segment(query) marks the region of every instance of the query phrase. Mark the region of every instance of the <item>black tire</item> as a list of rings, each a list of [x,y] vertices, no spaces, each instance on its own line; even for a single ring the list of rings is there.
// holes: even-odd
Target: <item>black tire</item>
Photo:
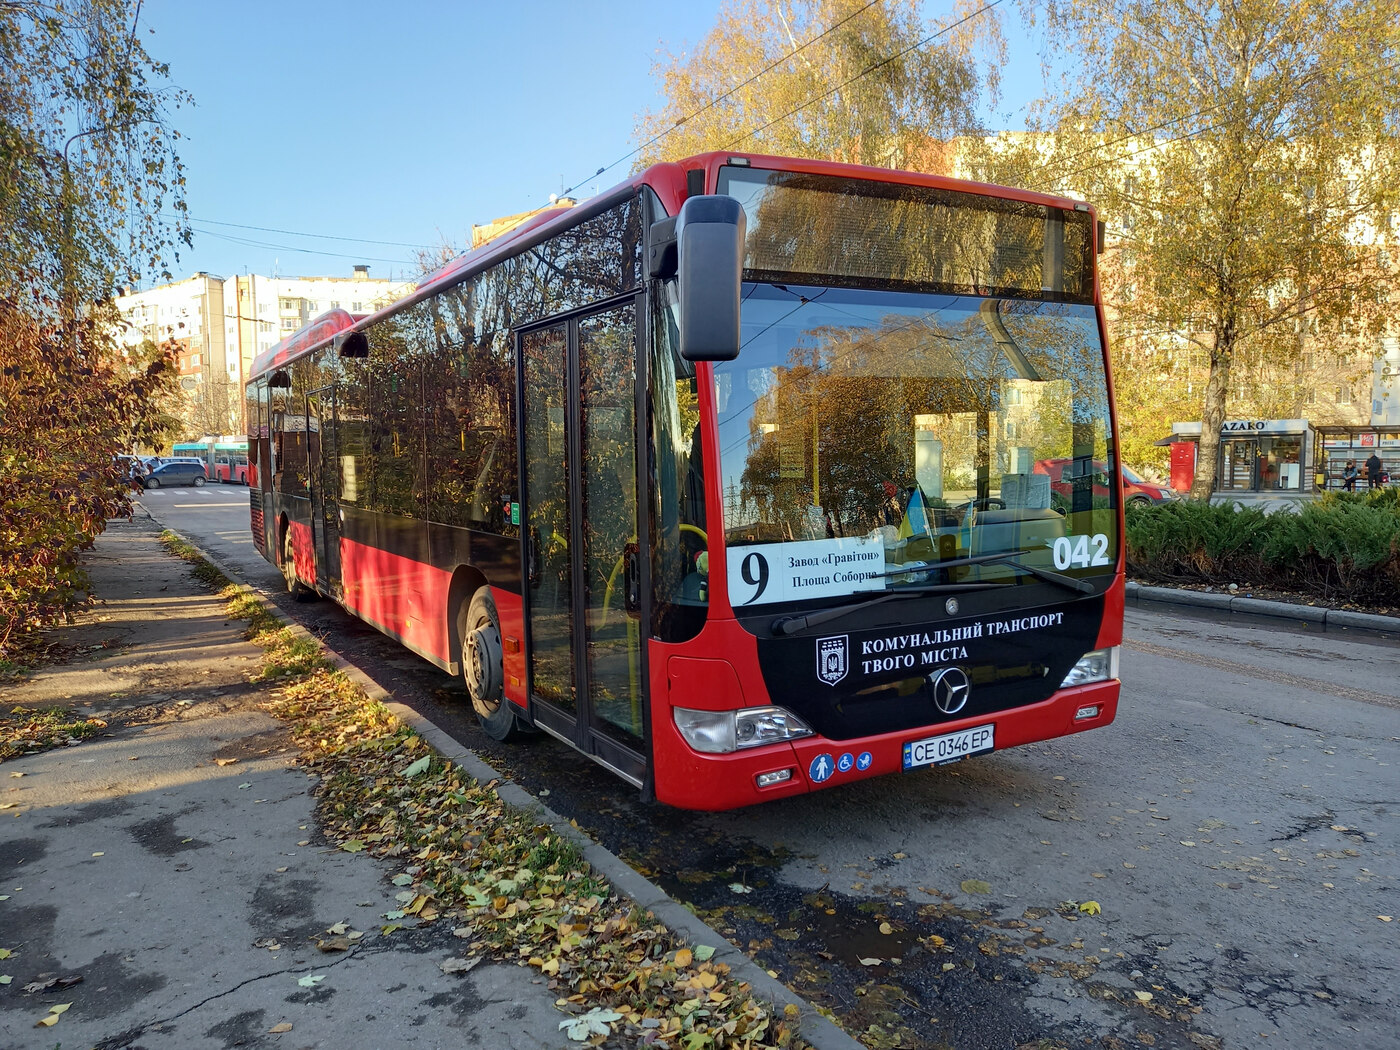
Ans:
[[[462,676],[468,697],[483,731],[494,740],[504,742],[522,736],[522,730],[509,703],[504,700],[503,689],[504,675],[499,617],[488,587],[480,587],[470,600],[460,605],[456,620],[457,636],[461,644],[461,660]]]
[[[1148,497],[1137,495],[1128,499],[1128,505],[1138,507],[1151,506],[1152,500]]]
[[[155,489],[160,487],[160,483],[158,479],[152,478],[143,479],[143,486],[147,489]]]
[[[305,584],[296,576],[294,551],[290,529],[284,535],[283,542],[282,571],[288,592],[294,601],[308,601],[315,597],[316,593],[314,589]]]
[[[199,476],[195,476],[192,481],[193,487],[200,487],[204,486],[205,482],[205,478]]]

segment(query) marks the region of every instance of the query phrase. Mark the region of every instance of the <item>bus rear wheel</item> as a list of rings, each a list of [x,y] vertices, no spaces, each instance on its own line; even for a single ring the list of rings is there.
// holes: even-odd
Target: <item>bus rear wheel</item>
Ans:
[[[315,591],[300,581],[296,574],[294,549],[290,529],[284,534],[283,543],[283,554],[281,567],[288,592],[295,601],[308,601],[315,595]]]
[[[480,587],[468,602],[463,602],[457,614],[457,635],[461,644],[462,677],[475,714],[485,733],[494,740],[505,742],[522,734],[510,704],[503,697],[503,661],[499,617],[488,587]]]

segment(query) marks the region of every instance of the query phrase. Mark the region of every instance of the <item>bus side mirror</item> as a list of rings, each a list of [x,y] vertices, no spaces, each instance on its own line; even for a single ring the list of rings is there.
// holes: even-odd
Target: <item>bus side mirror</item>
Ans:
[[[688,361],[722,361],[737,358],[740,346],[740,290],[745,252],[746,218],[738,200],[722,194],[689,197],[681,207],[676,223],[681,356]]]

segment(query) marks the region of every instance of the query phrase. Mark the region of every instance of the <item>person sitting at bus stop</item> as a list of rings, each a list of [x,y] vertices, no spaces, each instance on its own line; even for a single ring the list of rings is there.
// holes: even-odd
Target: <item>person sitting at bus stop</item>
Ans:
[[[1347,460],[1342,474],[1343,484],[1344,491],[1354,491],[1359,472],[1354,459]]]
[[[1365,463],[1366,474],[1369,488],[1374,489],[1381,485],[1382,462],[1378,455],[1373,451]]]

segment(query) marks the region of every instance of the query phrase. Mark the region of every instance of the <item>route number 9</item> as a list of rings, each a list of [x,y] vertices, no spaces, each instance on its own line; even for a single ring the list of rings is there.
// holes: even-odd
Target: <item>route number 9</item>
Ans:
[[[744,557],[740,567],[740,574],[743,581],[756,589],[754,593],[739,604],[746,605],[756,602],[764,592],[768,584],[770,571],[766,558],[759,552],[755,551],[749,553]]]
[[[1053,547],[1053,556],[1056,569],[1063,571],[1074,567],[1083,568],[1094,566],[1107,566],[1113,564],[1107,554],[1109,541],[1105,534],[1095,534],[1092,536],[1060,537],[1055,540]]]

